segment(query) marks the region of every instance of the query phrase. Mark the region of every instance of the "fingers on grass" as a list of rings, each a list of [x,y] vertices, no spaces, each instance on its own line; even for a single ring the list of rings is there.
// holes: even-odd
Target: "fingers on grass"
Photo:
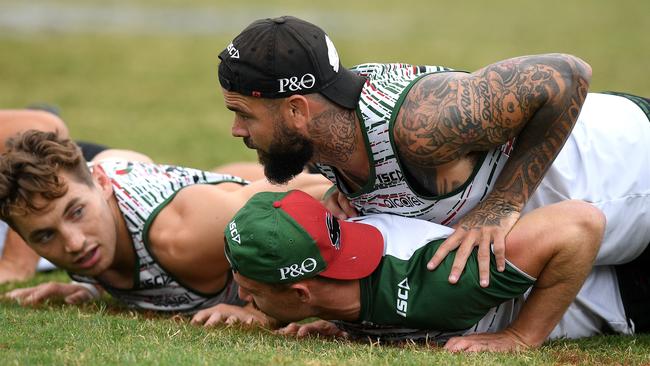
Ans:
[[[295,335],[300,328],[300,327],[301,326],[296,323],[290,323],[284,327],[277,330],[276,332],[277,334],[286,335]]]
[[[210,313],[205,310],[204,310],[197,312],[192,318],[190,323],[194,325],[200,325],[204,324],[207,319],[209,318],[210,314]]]

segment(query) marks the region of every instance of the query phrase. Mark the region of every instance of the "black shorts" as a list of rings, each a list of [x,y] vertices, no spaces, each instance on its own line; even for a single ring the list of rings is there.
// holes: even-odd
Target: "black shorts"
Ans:
[[[616,265],[616,272],[620,291],[626,317],[634,323],[635,333],[650,333],[650,244],[641,255],[631,262],[621,265]]]
[[[81,141],[76,141],[76,144],[80,147],[85,160],[89,162],[99,153],[109,148],[106,146],[94,143]]]

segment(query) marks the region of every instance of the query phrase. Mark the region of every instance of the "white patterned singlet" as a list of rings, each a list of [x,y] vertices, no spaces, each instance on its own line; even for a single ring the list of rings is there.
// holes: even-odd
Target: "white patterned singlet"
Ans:
[[[512,149],[512,141],[488,151],[480,157],[472,174],[466,182],[448,194],[436,196],[426,196],[415,192],[407,181],[401,164],[397,156],[393,134],[394,123],[404,99],[413,85],[423,76],[434,73],[451,72],[455,70],[439,66],[420,66],[404,64],[382,64],[370,63],[356,66],[351,70],[366,78],[366,82],[362,90],[356,112],[361,123],[370,164],[369,180],[358,192],[351,192],[343,185],[334,167],[323,164],[315,164],[321,173],[338,186],[339,190],[345,194],[360,215],[387,213],[417,218],[445,225],[453,225],[480,202],[490,192]]]
[[[118,289],[89,277],[69,274],[74,280],[89,283],[98,283],[115,298],[133,307],[150,310],[190,313],[222,303],[238,305],[245,304],[237,297],[238,287],[231,274],[225,287],[219,292],[210,294],[200,292],[182,284],[162,267],[148,248],[148,230],[159,212],[165,207],[182,188],[196,184],[216,184],[230,182],[246,185],[247,181],[236,176],[174,166],[122,161],[107,161],[94,166],[93,169],[102,169],[111,180],[115,197],[132,239],[137,262],[133,273],[134,283],[133,289]]]

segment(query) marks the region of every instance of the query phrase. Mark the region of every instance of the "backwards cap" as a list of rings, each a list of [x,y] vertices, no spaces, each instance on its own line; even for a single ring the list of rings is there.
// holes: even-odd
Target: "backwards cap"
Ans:
[[[382,235],[375,227],[362,223],[339,220],[323,207],[321,203],[302,191],[291,191],[282,193],[262,192],[254,195],[234,217],[225,230],[226,244],[226,255],[234,271],[254,280],[266,283],[291,283],[318,275],[329,278],[347,280],[364,278],[371,274],[378,265],[383,255],[384,243]]]
[[[338,54],[332,42],[322,29],[313,24],[291,16],[285,16],[277,18],[257,20],[244,29],[220,54],[219,79],[221,86],[226,90],[249,96],[265,98],[282,98],[297,94],[320,93],[333,102],[347,109],[355,109],[365,80],[360,76],[344,68],[340,62]]]

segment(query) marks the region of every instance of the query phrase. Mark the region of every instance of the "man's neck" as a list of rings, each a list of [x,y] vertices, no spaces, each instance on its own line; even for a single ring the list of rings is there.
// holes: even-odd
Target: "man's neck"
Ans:
[[[338,283],[321,283],[318,287],[318,292],[314,294],[318,297],[316,309],[317,313],[315,316],[328,320],[340,320],[353,322],[359,320],[361,307],[360,298],[360,287],[359,280],[351,280]]]
[[[116,244],[114,258],[113,262],[109,268],[99,276],[101,280],[118,288],[131,288],[134,284],[132,283],[133,275],[133,270],[135,267],[135,253],[133,247],[133,240],[126,225],[126,222],[120,210],[114,194],[108,202],[113,217],[116,230]]]
[[[365,145],[365,141],[358,119],[354,110],[343,109],[332,104],[327,104],[321,109],[315,111],[309,125],[309,133],[315,145],[316,149],[313,162],[331,165],[345,176],[342,177],[351,188],[359,188],[365,184],[369,175],[369,162]]]

